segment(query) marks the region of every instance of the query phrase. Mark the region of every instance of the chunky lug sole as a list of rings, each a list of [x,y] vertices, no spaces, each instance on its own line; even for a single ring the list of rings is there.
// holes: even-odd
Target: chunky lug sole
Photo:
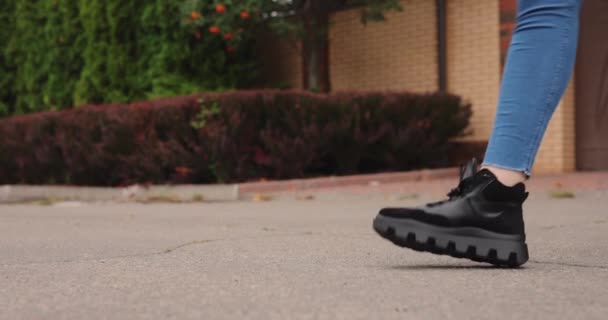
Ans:
[[[408,219],[397,219],[378,215],[374,221],[374,229],[379,235],[398,246],[420,251],[443,255],[447,255],[457,258],[465,258],[473,261],[489,263],[496,266],[516,268],[524,264],[529,259],[527,246],[522,236],[500,234],[473,227],[453,228],[439,227]]]

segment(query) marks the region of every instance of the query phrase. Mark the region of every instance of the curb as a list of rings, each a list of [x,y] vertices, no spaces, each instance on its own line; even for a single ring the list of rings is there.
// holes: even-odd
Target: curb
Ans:
[[[137,185],[121,188],[57,186],[6,185],[0,187],[0,203],[17,203],[41,201],[50,202],[76,201],[91,202],[102,202],[106,201],[121,202],[200,202],[205,201],[216,202],[235,201],[248,198],[252,195],[267,193],[295,192],[313,189],[332,188],[386,184],[391,183],[413,182],[437,180],[458,177],[458,168],[441,169],[347,176],[289,180],[281,181],[255,182],[227,185],[204,185],[152,186],[148,187]]]
[[[262,198],[268,193],[295,193],[303,191],[348,187],[388,185],[393,184],[438,181],[457,178],[459,174],[459,168],[442,169],[348,176],[261,182],[252,182],[240,184],[224,185],[177,185],[153,186],[149,187],[137,185],[121,188],[54,186],[8,185],[0,186],[0,204],[38,203],[43,204],[51,204],[59,202],[134,202],[153,203],[172,202],[176,203],[199,202],[223,202]],[[608,190],[608,171],[603,172],[575,172],[560,174],[553,174],[536,176],[529,184],[529,190],[537,192],[555,191]]]
[[[66,201],[101,202],[107,201],[120,202],[182,202],[221,201],[233,201],[238,200],[238,187],[234,185],[202,185],[156,186],[146,187],[138,185],[122,188],[85,187],[63,186],[49,186],[7,185],[0,187],[0,203],[13,203],[43,201],[57,202]]]
[[[351,186],[360,186],[394,183],[428,181],[458,177],[459,173],[459,168],[446,168],[442,169],[425,170],[406,172],[400,172],[373,174],[334,177],[328,177],[280,181],[258,182],[245,183],[238,185],[240,197],[248,194],[263,193],[294,192],[313,189],[332,188]]]

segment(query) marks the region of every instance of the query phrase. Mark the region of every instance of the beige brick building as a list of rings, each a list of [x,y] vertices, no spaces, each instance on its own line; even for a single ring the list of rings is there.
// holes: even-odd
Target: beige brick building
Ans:
[[[437,91],[439,84],[438,10],[437,5],[443,1],[427,0],[402,0],[404,11],[399,13],[390,13],[386,23],[361,24],[358,9],[336,12],[332,18],[332,27],[329,37],[329,67],[332,90],[368,90],[389,89],[419,92]],[[483,146],[487,141],[492,129],[499,91],[501,72],[515,18],[516,0],[447,0],[445,8],[445,42],[447,46],[444,53],[446,66],[445,75],[448,92],[460,95],[472,103],[474,112],[471,121],[471,127],[473,134],[463,139],[463,143]],[[574,82],[572,81],[556,112],[545,137],[534,168],[534,172],[563,172],[578,169],[608,169],[608,145],[604,144],[598,149],[596,145],[590,146],[589,150],[607,150],[577,159],[577,125],[575,107],[578,97]],[[286,83],[297,88],[302,86],[302,62],[296,48],[276,42],[263,44],[274,48],[264,58],[268,66],[263,75],[267,81]],[[598,90],[608,95],[608,80],[605,87]],[[608,48],[606,48],[606,62],[608,66]],[[603,0],[588,0],[598,3]],[[603,59],[603,53],[598,59]]]

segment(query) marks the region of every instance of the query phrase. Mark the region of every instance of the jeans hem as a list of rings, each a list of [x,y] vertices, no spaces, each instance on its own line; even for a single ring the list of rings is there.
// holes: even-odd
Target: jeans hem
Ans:
[[[531,171],[532,170],[518,167],[513,167],[505,165],[501,165],[493,163],[483,162],[482,167],[484,167],[489,166],[507,170],[516,171],[524,173],[528,179],[531,175]]]

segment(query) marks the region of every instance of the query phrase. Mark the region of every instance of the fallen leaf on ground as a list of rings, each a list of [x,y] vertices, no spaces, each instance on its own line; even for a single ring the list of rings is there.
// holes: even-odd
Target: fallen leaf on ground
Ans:
[[[417,199],[419,196],[416,194],[404,194],[406,195],[401,195],[399,198],[399,200],[410,200]]]
[[[552,191],[550,194],[551,197],[557,199],[566,199],[575,198],[575,194],[573,192],[560,190],[561,191]]]
[[[269,195],[259,194],[257,194],[252,197],[252,201],[257,202],[265,202],[273,200],[271,199],[273,198]]]
[[[299,200],[314,200],[315,198],[315,196],[313,195],[300,195],[296,196],[296,199]]]

